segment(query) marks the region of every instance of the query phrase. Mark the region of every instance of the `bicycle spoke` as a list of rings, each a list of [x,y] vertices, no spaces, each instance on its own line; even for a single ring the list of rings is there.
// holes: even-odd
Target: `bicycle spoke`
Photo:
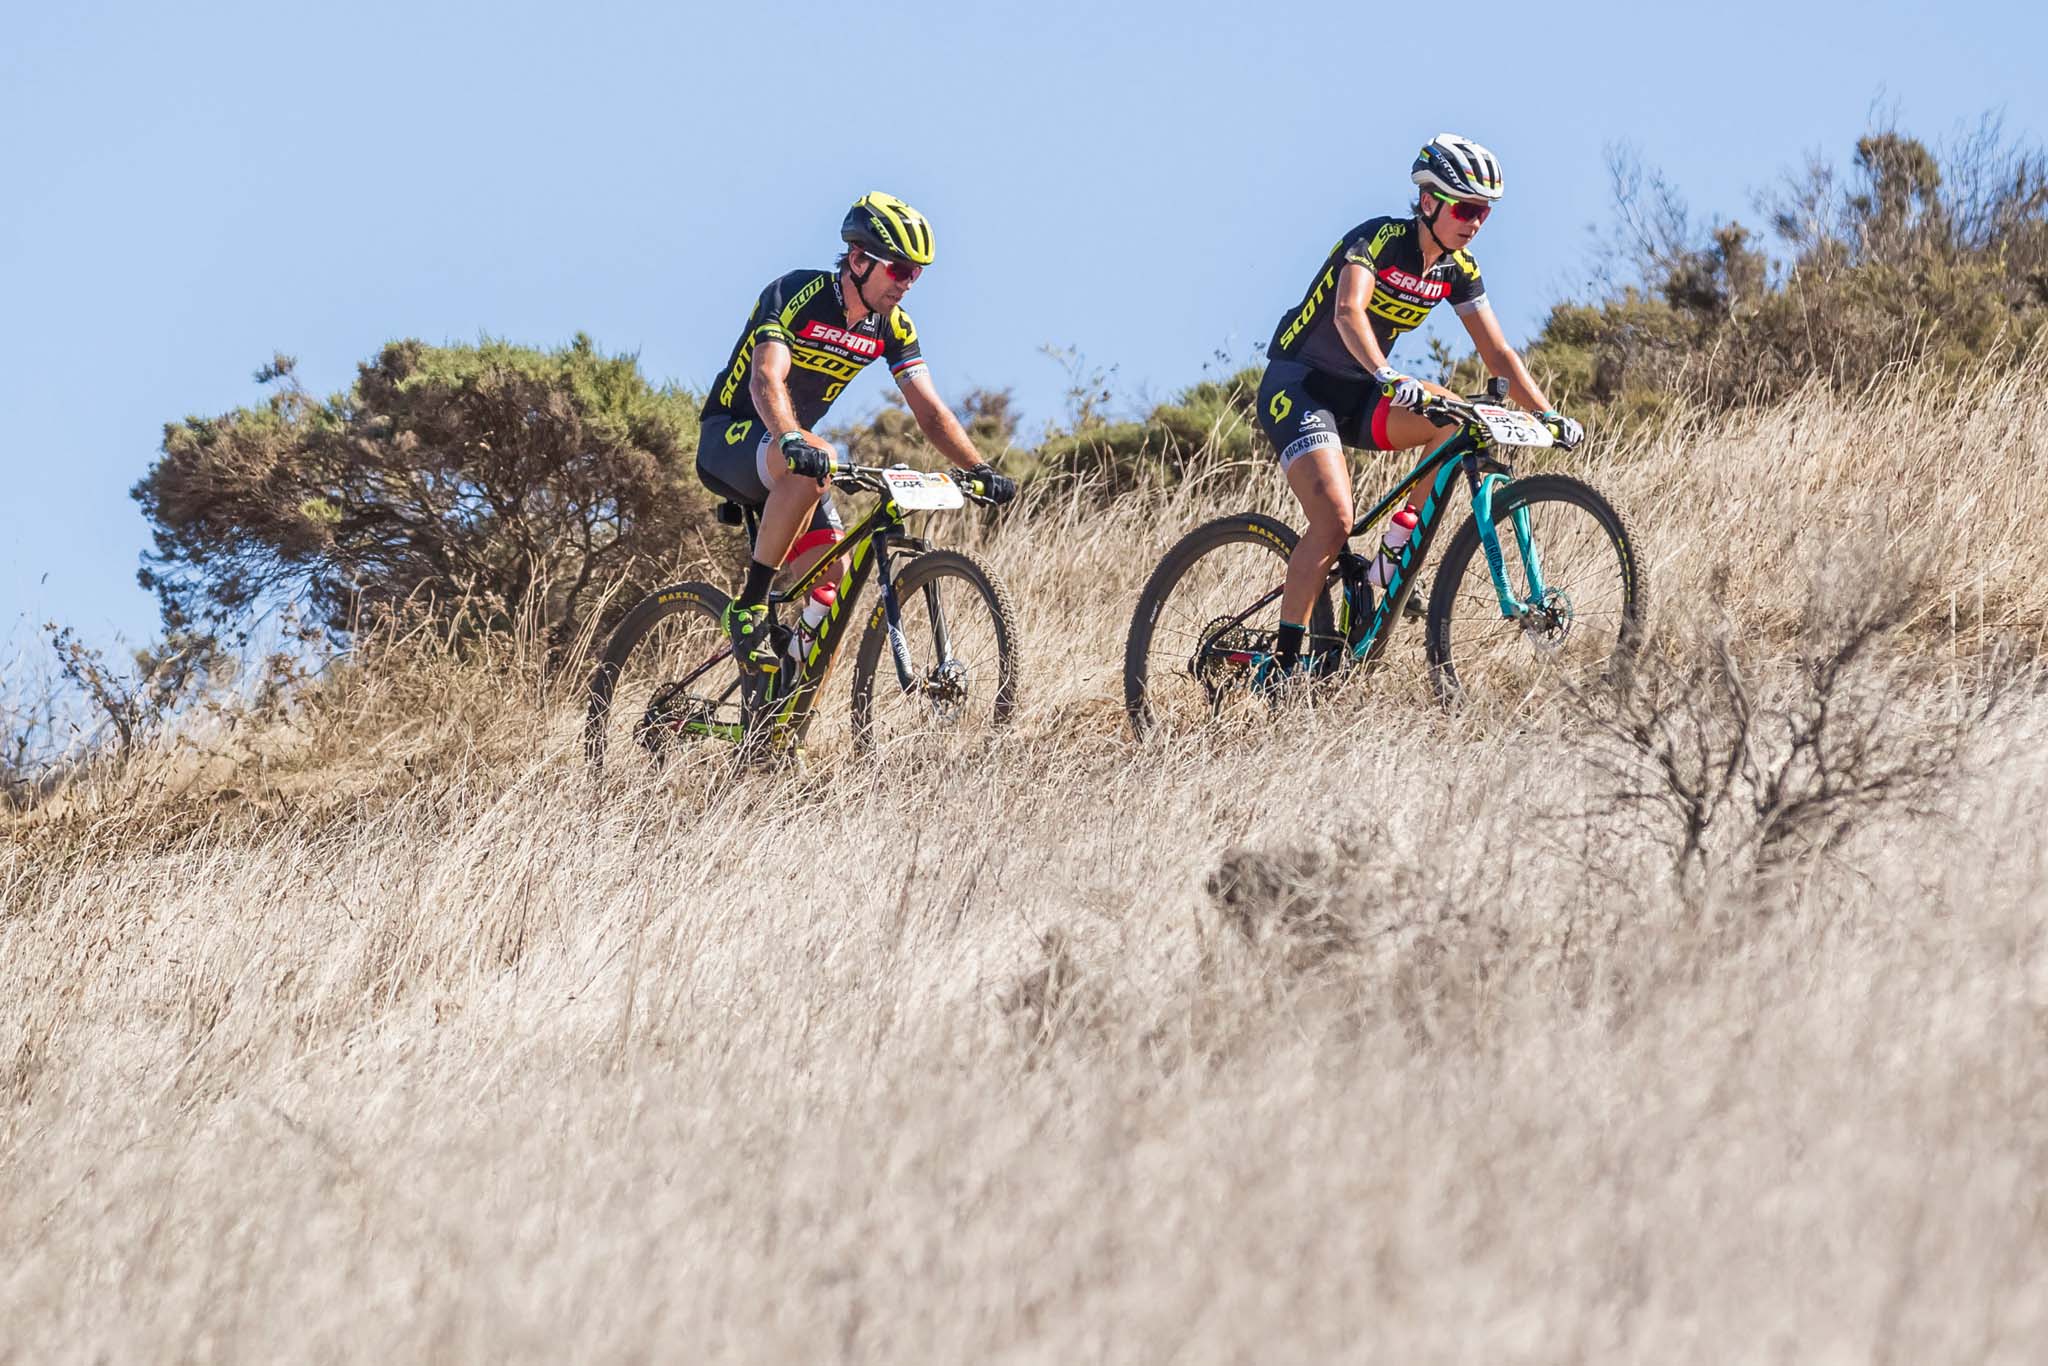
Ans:
[[[898,672],[896,649],[877,632],[865,639],[855,681],[854,720],[856,741],[864,745],[893,746],[916,740],[955,740],[963,736],[983,736],[1007,721],[1016,690],[1012,634],[998,591],[971,559],[954,551],[924,556],[911,563],[898,582],[900,644],[908,671],[907,682]]]
[[[1285,575],[1291,535],[1276,524],[1246,514],[1198,528],[1173,549],[1147,585],[1126,651],[1126,706],[1142,733],[1186,733],[1235,714],[1264,719],[1270,709],[1250,688],[1259,662],[1270,654],[1280,617],[1279,590]],[[1318,638],[1329,632],[1327,604],[1319,602],[1311,617]]]
[[[1521,615],[1504,620],[1491,572],[1474,542],[1460,564],[1449,562],[1457,552],[1448,553],[1442,572],[1458,576],[1447,597],[1447,617],[1431,647],[1438,686],[1469,706],[1482,705],[1513,713],[1599,678],[1630,643],[1639,616],[1627,564],[1615,541],[1619,532],[1587,500],[1594,496],[1575,481],[1539,478],[1504,495],[1496,504],[1496,525],[1507,585]],[[1532,575],[1510,512],[1517,505],[1524,509],[1540,592],[1531,593]]]
[[[742,677],[717,616],[705,602],[679,599],[639,627],[631,639],[618,642],[624,657],[612,660],[612,682],[605,706],[594,702],[586,728],[586,748],[609,775],[620,777],[657,772],[684,753],[736,739],[741,720]]]

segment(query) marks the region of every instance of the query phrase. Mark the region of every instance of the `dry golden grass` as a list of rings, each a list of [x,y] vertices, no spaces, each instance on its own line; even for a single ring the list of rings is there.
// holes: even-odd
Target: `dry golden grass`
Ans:
[[[576,705],[514,648],[460,665],[416,647],[331,681],[288,722],[200,736],[95,776],[5,828],[0,879],[0,1359],[315,1359],[2032,1361],[2048,1336],[2047,770],[2038,690],[1963,733],[1966,762],[1906,808],[1874,801],[1832,849],[1762,876],[1735,861],[1684,887],[1656,820],[1611,800],[1611,765],[1566,706],[1513,731],[1473,734],[1428,706],[1412,639],[1378,676],[1274,730],[1137,750],[1121,733],[1120,647],[1136,589],[1165,544],[1246,494],[1227,470],[1192,488],[1101,508],[1045,496],[978,541],[1027,618],[1027,714],[993,749],[871,764],[847,756],[837,696],[809,774],[734,778],[716,763],[594,803],[578,763]],[[1957,400],[1902,381],[1863,412],[1824,397],[1576,462],[1636,519],[1665,623],[1657,656],[1681,663],[1695,644],[1685,606],[1717,597],[1749,635],[1760,677],[1788,689],[1814,571],[1853,552],[1939,558],[1938,594],[1844,706],[1886,735],[1946,726],[1999,678],[1994,640],[2038,658],[2048,609],[2048,539],[2037,525],[2048,429],[2026,376]],[[1278,509],[1278,479],[1258,470],[1255,497]]]

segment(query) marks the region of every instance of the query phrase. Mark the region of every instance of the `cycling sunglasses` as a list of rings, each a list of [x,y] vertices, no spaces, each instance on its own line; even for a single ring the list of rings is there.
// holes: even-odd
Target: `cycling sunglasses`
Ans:
[[[1493,206],[1490,202],[1460,200],[1445,195],[1440,192],[1432,191],[1433,195],[1448,207],[1453,218],[1463,222],[1483,223],[1489,215]]]
[[[870,252],[867,256],[872,262],[883,267],[891,278],[900,282],[910,282],[916,280],[922,272],[923,266],[892,260]]]

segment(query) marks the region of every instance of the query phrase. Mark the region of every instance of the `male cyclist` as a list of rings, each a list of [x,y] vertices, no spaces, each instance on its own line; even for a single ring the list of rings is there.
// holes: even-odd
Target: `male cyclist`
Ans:
[[[1435,304],[1447,299],[1460,317],[1489,373],[1509,379],[1511,397],[1539,416],[1566,450],[1584,436],[1580,423],[1555,412],[1505,338],[1486,298],[1479,267],[1466,249],[1504,192],[1500,164],[1487,148],[1447,132],[1426,143],[1411,165],[1411,179],[1419,189],[1411,216],[1374,217],[1350,230],[1329,254],[1301,302],[1282,317],[1267,351],[1269,361],[1258,396],[1260,421],[1309,523],[1290,559],[1273,657],[1260,665],[1261,684],[1301,669],[1305,621],[1353,522],[1352,481],[1343,450],[1347,445],[1383,452],[1436,443],[1442,433],[1420,414],[1429,393],[1453,396],[1390,365],[1388,355],[1397,337],[1421,324]],[[1390,519],[1384,548],[1369,574],[1382,587],[1392,566],[1387,554],[1405,545],[1427,491],[1418,486]]]
[[[825,488],[837,452],[811,432],[836,398],[869,362],[885,358],[922,433],[951,462],[977,477],[991,501],[1005,503],[1015,494],[1015,482],[988,467],[932,384],[911,318],[898,305],[934,257],[932,229],[921,214],[894,196],[874,191],[856,201],[841,224],[846,249],[833,270],[800,270],[781,276],[762,291],[728,363],[711,387],[702,415],[696,472],[708,488],[732,501],[763,510],[744,586],[726,609],[724,623],[739,662],[752,673],[777,668],[768,595],[772,576],[794,550],[800,571],[815,563],[844,535],[840,518]]]

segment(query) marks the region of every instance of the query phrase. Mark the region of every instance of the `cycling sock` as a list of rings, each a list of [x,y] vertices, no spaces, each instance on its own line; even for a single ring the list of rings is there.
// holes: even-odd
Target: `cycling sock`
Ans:
[[[1275,638],[1275,661],[1283,669],[1289,669],[1298,661],[1305,634],[1305,625],[1287,622],[1283,618]]]
[[[745,585],[736,601],[739,606],[750,606],[760,604],[766,600],[775,571],[774,567],[750,559]]]

